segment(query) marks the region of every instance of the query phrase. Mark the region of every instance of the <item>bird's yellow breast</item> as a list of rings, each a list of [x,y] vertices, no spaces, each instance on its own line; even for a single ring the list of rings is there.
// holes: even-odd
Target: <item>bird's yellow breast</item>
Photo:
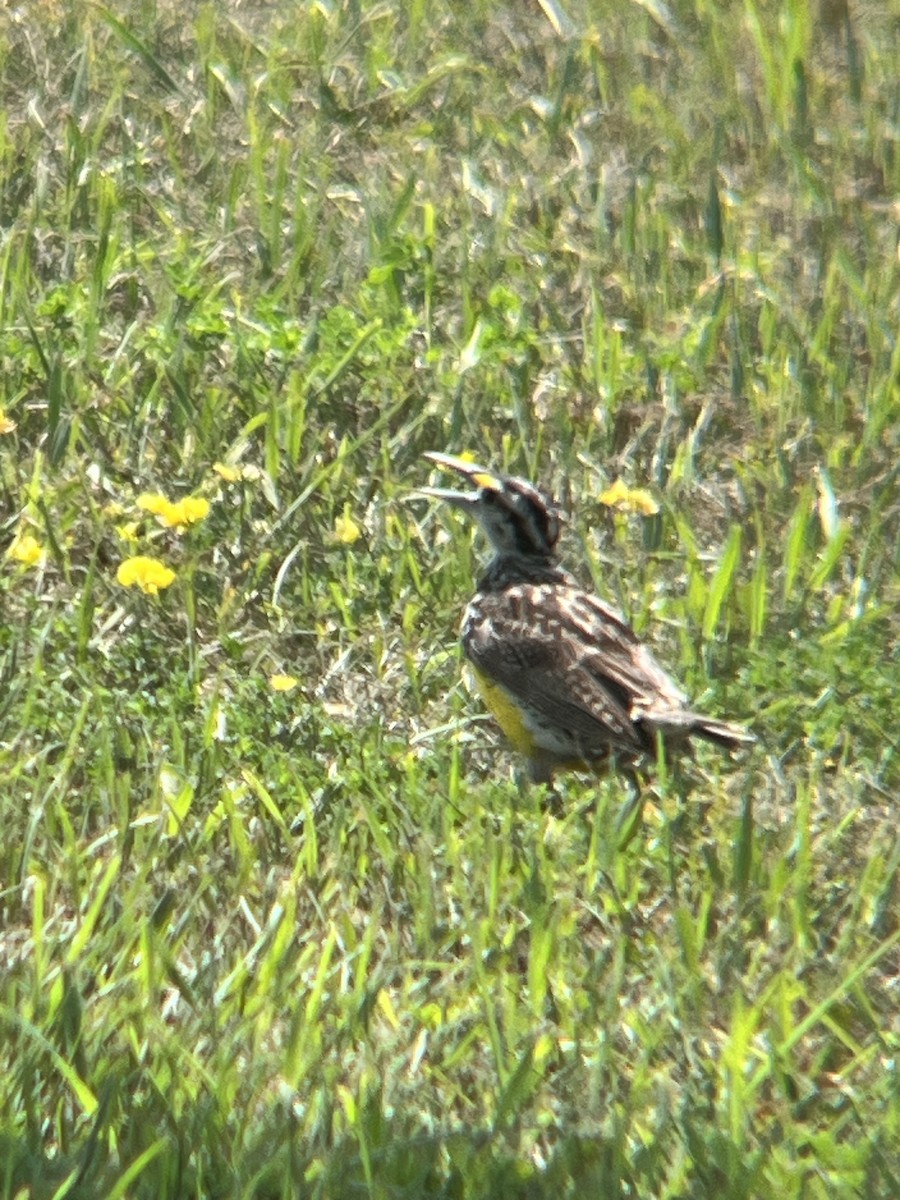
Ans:
[[[473,667],[472,671],[478,689],[487,707],[514,748],[528,757],[534,756],[536,745],[534,736],[525,723],[521,709],[512,699],[506,690]]]

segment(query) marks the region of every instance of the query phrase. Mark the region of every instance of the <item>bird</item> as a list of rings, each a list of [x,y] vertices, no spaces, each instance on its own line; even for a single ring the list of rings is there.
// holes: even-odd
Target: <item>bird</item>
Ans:
[[[755,736],[741,725],[710,717],[689,708],[688,698],[622,616],[597,595],[581,587],[556,556],[562,516],[549,495],[524,478],[503,474],[449,454],[430,452],[424,456],[438,467],[458,474],[474,488],[471,492],[423,486],[418,493],[444,502],[475,520],[488,539],[492,555],[463,614],[461,645],[484,702],[513,748],[525,757],[532,782],[551,784],[559,771],[587,771],[597,775],[611,764],[622,763],[631,773],[639,762],[658,755],[658,738],[667,752],[696,736],[729,751],[754,744]]]

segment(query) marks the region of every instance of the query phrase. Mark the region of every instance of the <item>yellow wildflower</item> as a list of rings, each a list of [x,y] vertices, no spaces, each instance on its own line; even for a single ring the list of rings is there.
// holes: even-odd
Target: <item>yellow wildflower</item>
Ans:
[[[175,572],[155,558],[144,556],[135,556],[125,560],[119,565],[116,576],[118,583],[125,587],[136,586],[146,594],[155,595],[161,590],[169,587],[176,578]]]
[[[123,522],[115,528],[120,538],[127,543],[133,544],[138,541],[138,527],[139,523],[136,521]]]
[[[362,535],[362,531],[360,527],[350,515],[349,505],[345,505],[343,516],[336,517],[334,531],[335,539],[341,544],[349,546],[357,542]]]
[[[601,493],[599,499],[601,503],[609,507],[616,508],[628,513],[639,513],[644,516],[652,516],[659,512],[659,505],[648,490],[640,488],[630,488],[621,479],[617,479],[614,484]]]
[[[36,566],[44,556],[44,548],[33,535],[18,531],[7,551],[7,557],[26,566]]]
[[[156,493],[143,493],[137,498],[136,503],[137,507],[156,515],[162,516],[171,506],[171,502],[163,495]]]
[[[17,427],[16,422],[7,416],[4,409],[0,406],[0,435],[4,435],[12,433]]]
[[[269,684],[272,689],[277,692],[287,692],[291,691],[298,685],[299,681],[292,675],[275,673],[269,677]]]
[[[212,469],[224,482],[233,483],[240,481],[255,482],[259,480],[262,473],[259,467],[251,463],[241,465],[221,462],[213,463]]]
[[[178,502],[172,502],[159,493],[144,493],[138,497],[136,503],[138,507],[158,517],[161,523],[167,527],[178,527],[193,524],[205,518],[209,511],[209,502],[203,497],[186,497]]]
[[[213,464],[213,471],[224,481],[230,483],[238,482],[242,476],[242,470],[240,466],[219,462]]]
[[[189,496],[184,498],[174,506],[180,519],[176,524],[193,524],[205,519],[209,512],[209,501],[202,497]]]

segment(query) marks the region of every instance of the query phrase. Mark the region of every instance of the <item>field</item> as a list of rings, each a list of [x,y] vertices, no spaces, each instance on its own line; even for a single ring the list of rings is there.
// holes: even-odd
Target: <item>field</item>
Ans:
[[[627,1198],[681,1200],[895,1200],[900,1194],[900,650],[900,10],[895,2],[772,0],[327,0],[274,4],[27,0],[0,13],[0,485],[0,1200]],[[486,548],[463,522],[414,490],[438,478],[423,453],[458,453],[541,482],[565,509],[564,562],[627,616],[705,712],[750,723],[760,743],[735,758],[701,745],[693,759],[650,764],[636,797],[624,775],[562,778],[556,804],[529,785],[466,683],[456,632]]]

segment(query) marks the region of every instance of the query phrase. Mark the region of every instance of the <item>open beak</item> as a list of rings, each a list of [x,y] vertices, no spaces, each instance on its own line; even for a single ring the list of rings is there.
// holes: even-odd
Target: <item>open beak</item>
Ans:
[[[502,478],[485,468],[459,457],[435,452],[428,452],[423,456],[441,468],[453,471],[462,476],[477,488],[500,491],[504,485]],[[478,493],[464,492],[451,489],[424,487],[417,489],[417,493],[442,500],[457,508],[470,509],[477,505],[479,498]]]
[[[478,498],[477,494],[469,493],[448,489],[425,486],[415,489],[413,496],[425,496],[443,501],[458,509],[473,509],[477,503]]]
[[[485,468],[460,457],[436,452],[425,452],[424,457],[433,462],[438,466],[455,472],[461,475],[477,487],[492,490],[501,490],[504,485],[503,478]]]

